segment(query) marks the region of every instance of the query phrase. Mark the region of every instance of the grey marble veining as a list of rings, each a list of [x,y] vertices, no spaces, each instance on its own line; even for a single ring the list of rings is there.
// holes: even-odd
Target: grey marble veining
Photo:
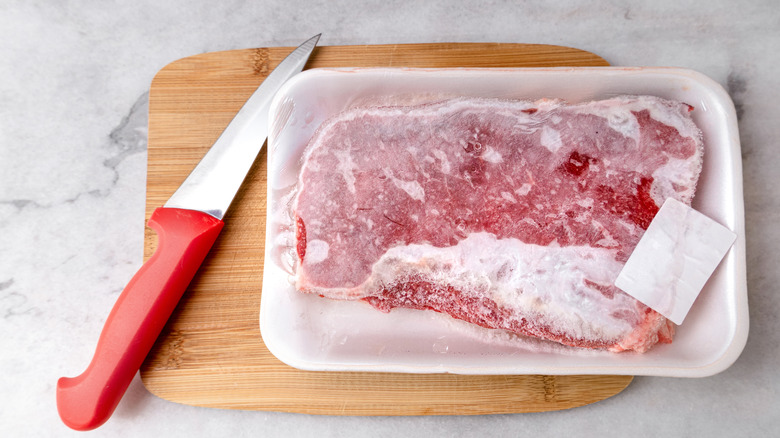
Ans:
[[[152,76],[170,61],[203,52],[266,46],[292,46],[321,31],[323,45],[387,43],[494,41],[557,44],[593,51],[615,65],[679,66],[701,71],[727,88],[738,110],[743,162],[747,232],[750,335],[742,357],[727,371],[705,379],[638,378],[621,394],[596,404],[562,412],[516,415],[445,417],[340,417],[206,409],[169,403],[148,393],[137,377],[112,418],[94,436],[433,436],[768,436],[780,429],[780,295],[779,291],[780,199],[777,170],[780,166],[780,109],[776,106],[780,84],[780,9],[773,0],[747,2],[715,1],[594,2],[430,1],[194,1],[78,2],[7,0],[0,3],[0,348],[0,436],[77,436],[58,420],[54,394],[57,377],[78,375],[86,368],[107,315],[122,288],[141,264],[145,193],[147,97]]]

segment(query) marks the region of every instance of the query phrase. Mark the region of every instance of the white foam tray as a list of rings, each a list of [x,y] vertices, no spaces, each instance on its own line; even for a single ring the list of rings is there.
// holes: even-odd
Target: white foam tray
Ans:
[[[268,159],[268,210],[264,275],[260,316],[261,334],[266,345],[277,358],[296,368],[310,370],[482,374],[612,374],[699,377],[715,374],[729,367],[740,355],[747,339],[748,317],[745,259],[744,215],[740,145],[734,105],[722,86],[705,76],[690,70],[670,68],[597,68],[471,69],[319,69],[306,71],[290,80],[276,96],[271,108]],[[329,117],[350,107],[374,103],[413,102],[459,96],[474,96],[515,99],[561,98],[573,103],[623,94],[647,94],[683,101],[695,107],[693,118],[703,132],[705,145],[704,166],[693,207],[734,231],[738,238],[697,299],[672,344],[658,345],[645,354],[596,352],[525,339],[476,327],[434,312],[398,309],[385,315],[363,302],[334,301],[298,292],[293,286],[286,257],[291,241],[288,201],[300,168],[302,151],[318,126]]]

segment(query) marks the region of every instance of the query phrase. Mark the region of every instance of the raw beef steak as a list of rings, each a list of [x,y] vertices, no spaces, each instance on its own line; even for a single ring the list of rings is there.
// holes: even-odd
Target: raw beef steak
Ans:
[[[701,167],[703,149],[700,132],[689,116],[690,106],[653,97],[621,97],[572,106],[556,100],[524,101],[460,99],[411,107],[384,107],[347,110],[322,124],[306,149],[293,207],[297,228],[296,289],[336,299],[363,299],[384,312],[396,307],[435,310],[478,325],[547,339],[573,346],[643,352],[658,342],[671,342],[674,326],[660,315],[616,288],[613,281],[662,203],[670,196],[690,205]]]

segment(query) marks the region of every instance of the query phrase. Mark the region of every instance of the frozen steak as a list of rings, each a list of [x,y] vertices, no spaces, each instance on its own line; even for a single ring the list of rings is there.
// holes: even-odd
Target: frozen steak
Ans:
[[[322,124],[306,148],[293,207],[296,224],[296,289],[336,299],[362,299],[384,312],[396,307],[435,310],[478,325],[556,341],[570,346],[643,352],[659,342],[671,342],[674,324],[614,286],[617,275],[665,199],[671,197],[690,205],[701,169],[703,146],[700,132],[691,119],[689,105],[647,96],[624,96],[572,106],[558,100],[516,101],[465,98],[417,106],[349,109]]]

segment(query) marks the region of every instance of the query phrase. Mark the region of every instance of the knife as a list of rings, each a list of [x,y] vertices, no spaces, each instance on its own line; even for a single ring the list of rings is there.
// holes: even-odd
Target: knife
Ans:
[[[288,55],[268,76],[248,100],[199,163],[163,207],[157,208],[150,217],[147,225],[158,234],[158,249],[133,277],[118,298],[104,325],[93,357],[87,369],[77,377],[58,379],[56,392],[57,408],[63,423],[76,430],[92,430],[105,423],[114,411],[187,287],[221,231],[225,214],[262,147],[268,134],[268,115],[271,101],[276,92],[289,78],[302,71],[319,39],[319,33],[305,42]]]

